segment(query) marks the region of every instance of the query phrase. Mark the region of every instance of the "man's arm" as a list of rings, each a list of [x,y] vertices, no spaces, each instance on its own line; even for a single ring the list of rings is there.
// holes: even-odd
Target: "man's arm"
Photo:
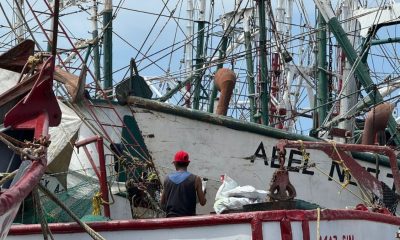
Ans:
[[[200,205],[203,206],[206,204],[206,200],[205,195],[202,189],[202,182],[200,177],[198,176],[196,176],[195,185],[196,192],[199,200]]]

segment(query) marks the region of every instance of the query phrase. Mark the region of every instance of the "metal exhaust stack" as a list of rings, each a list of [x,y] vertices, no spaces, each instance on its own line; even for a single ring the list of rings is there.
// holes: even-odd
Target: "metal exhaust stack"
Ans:
[[[215,77],[215,84],[218,90],[221,92],[218,104],[216,111],[216,114],[221,115],[226,115],[227,113],[228,108],[230,99],[231,98],[236,81],[236,77],[235,73],[231,70],[226,68],[221,68],[216,72]]]
[[[363,135],[362,140],[362,144],[367,145],[373,145],[375,141],[375,137],[378,132],[383,131],[384,131],[387,126],[388,122],[389,119],[394,108],[394,105],[389,103],[385,103],[377,106],[370,110],[365,121]]]

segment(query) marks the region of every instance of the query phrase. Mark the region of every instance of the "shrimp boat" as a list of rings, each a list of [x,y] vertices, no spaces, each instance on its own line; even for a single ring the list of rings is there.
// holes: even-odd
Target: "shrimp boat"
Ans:
[[[399,5],[395,1],[377,6],[346,0],[336,2],[317,1],[311,10],[304,1],[280,0],[273,4],[268,1],[234,1],[221,8],[213,2],[187,0],[186,17],[177,17],[184,1],[163,2],[161,11],[154,13],[154,8],[137,9],[120,1],[115,7],[111,1],[42,1],[37,4],[30,1],[15,1],[11,5],[0,4],[8,31],[1,39],[6,43],[8,36],[16,36],[12,41],[21,42],[26,38],[34,39],[37,52],[43,51],[42,42],[51,42],[51,36],[58,36],[54,74],[46,74],[47,79],[57,81],[47,92],[55,92],[62,114],[60,121],[51,125],[47,168],[38,185],[40,192],[29,194],[35,184],[24,192],[25,201],[14,207],[15,222],[21,225],[12,225],[7,239],[38,238],[40,234],[52,235],[58,239],[83,238],[110,238],[118,234],[118,238],[205,239],[312,239],[394,239],[399,226],[397,205],[400,180],[395,150],[400,142],[397,123],[398,83],[396,62],[397,38],[390,35],[397,27]],[[207,179],[207,205],[196,212],[202,216],[165,219],[159,201],[163,178],[172,170],[171,157],[181,148],[190,153],[190,171]],[[220,176],[225,174],[232,177],[240,184],[271,191],[268,204],[279,205],[274,209],[212,215],[215,196],[222,182]],[[123,38],[130,34],[118,28],[126,25],[126,13],[144,14],[156,18],[142,44],[137,46]],[[93,30],[86,40],[72,32],[82,30],[84,23],[76,17],[90,13]],[[112,52],[123,44],[132,47],[134,56],[123,47],[121,52]],[[99,7],[103,7],[103,28],[99,32]],[[60,23],[60,31],[48,30],[49,23]],[[128,59],[119,70],[113,69],[113,62],[119,64],[127,55]],[[310,203],[306,207],[294,205],[294,198]],[[26,75],[21,69],[15,78]],[[318,23],[312,28],[311,17]],[[13,12],[15,16],[9,18],[7,12]],[[165,46],[173,34],[173,42]],[[31,86],[33,92],[41,84]],[[312,17],[308,12],[318,9]],[[281,206],[289,202],[293,207]],[[98,221],[88,225],[84,221]],[[384,70],[375,70],[379,64]],[[37,103],[39,109],[48,109]],[[232,5],[230,12],[224,8]],[[152,50],[156,45],[162,50]],[[185,32],[181,25],[185,21]]]
[[[355,209],[339,210],[322,209],[310,210],[275,210],[199,216],[189,217],[148,219],[142,220],[115,220],[92,223],[84,229],[76,223],[59,223],[49,224],[53,238],[60,239],[71,239],[71,236],[89,240],[88,232],[93,239],[108,239],[116,236],[120,239],[142,239],[146,238],[159,239],[281,239],[375,239],[379,238],[386,239],[399,238],[399,218],[393,215],[386,209],[368,209],[364,204],[359,204]],[[351,144],[341,144],[335,145],[334,150],[330,143],[305,142],[282,140],[277,145],[280,161],[284,161],[285,148],[302,147],[321,150],[331,157],[343,159],[343,161],[350,169],[355,170],[362,167],[344,151],[350,150],[369,151],[387,154],[392,164],[396,185],[400,184],[399,175],[396,156],[392,148],[381,146],[370,146]],[[42,227],[38,224],[18,225],[12,227],[8,239],[18,239],[22,238],[35,239],[42,237]],[[367,192],[383,192],[379,187],[381,182],[369,175],[364,175],[363,170],[360,170],[356,177]],[[291,184],[288,180],[278,177],[274,182],[286,189],[277,192],[274,198],[278,199],[284,195]],[[277,173],[278,176],[287,176],[288,171],[282,166]]]

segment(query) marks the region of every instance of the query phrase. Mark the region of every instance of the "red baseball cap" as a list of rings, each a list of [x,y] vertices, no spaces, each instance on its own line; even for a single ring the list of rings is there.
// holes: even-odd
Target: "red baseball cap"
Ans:
[[[181,151],[176,152],[174,159],[174,162],[190,162],[189,158],[189,154],[186,152],[181,150]]]

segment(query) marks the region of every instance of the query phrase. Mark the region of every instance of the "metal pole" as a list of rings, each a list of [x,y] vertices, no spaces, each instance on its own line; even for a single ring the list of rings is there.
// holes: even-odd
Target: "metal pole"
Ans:
[[[246,57],[247,75],[248,91],[250,106],[250,120],[251,122],[255,122],[256,107],[255,104],[255,93],[254,72],[254,66],[252,52],[251,36],[250,29],[250,16],[251,12],[246,11],[244,15],[244,33],[245,41]]]
[[[351,71],[351,65],[347,59],[345,61],[341,61],[343,71],[341,81],[343,90],[340,89],[346,97],[340,99],[340,115],[345,114],[357,104],[358,94],[354,94],[357,90],[357,84],[355,80],[354,75]],[[356,20],[346,21],[353,17],[352,11],[358,9],[358,1],[347,0],[343,3],[342,12],[343,20],[344,22],[343,27],[346,32],[350,33],[348,36],[350,37],[352,45],[354,46],[356,42],[356,38],[359,38],[359,31],[356,31]],[[349,120],[343,121],[338,124],[339,128],[344,129],[350,132],[352,137],[354,132],[355,120],[350,118]],[[349,139],[346,143],[351,143],[354,139]],[[343,139],[337,139],[340,141],[345,142]],[[340,54],[345,55],[342,50]],[[340,58],[344,59],[344,56]]]
[[[105,156],[104,155],[103,138],[99,136],[96,143],[99,156],[100,174],[100,185],[102,197],[102,201],[104,210],[104,216],[108,218],[110,218],[110,210],[108,192],[107,181]]]
[[[317,59],[318,65],[318,71],[317,92],[317,96],[318,127],[322,125],[327,115],[327,110],[328,108],[326,104],[328,101],[328,81],[326,73],[327,66],[326,61],[326,57],[327,51],[326,46],[327,42],[326,33],[326,24],[320,12],[318,15],[318,61]]]
[[[200,99],[201,83],[202,77],[200,73],[203,66],[204,59],[203,58],[204,41],[205,13],[205,0],[201,0],[200,5],[200,9],[198,25],[197,50],[196,48],[196,61],[195,82],[194,95],[193,108],[198,110],[200,105]]]
[[[219,49],[219,62],[217,66],[217,70],[223,68],[224,60],[226,56],[226,52],[228,41],[228,35],[230,30],[229,26],[229,22],[225,17],[223,21],[224,34],[222,37],[221,41],[221,45]],[[218,92],[217,88],[216,87],[214,83],[212,89],[212,91],[209,100],[209,105],[208,112],[213,113],[214,111],[214,102],[217,96]]]
[[[193,0],[188,0],[187,3],[187,19],[186,32],[185,53],[185,71],[190,75],[192,75],[193,63],[193,23],[194,25],[193,18],[193,13],[194,15],[193,8]],[[190,108],[191,102],[190,104],[191,95],[190,97],[191,88],[191,84],[187,82],[186,86],[185,103],[186,107]]]
[[[51,63],[51,67],[54,71],[56,58],[57,52],[57,46],[58,28],[59,10],[59,0],[55,0],[54,2],[54,6],[52,24],[52,35],[51,42],[49,42],[49,46],[51,46],[51,54],[53,58]]]
[[[99,44],[98,33],[98,16],[97,18],[98,11],[97,0],[93,0],[92,22],[92,24],[93,31],[92,32],[93,44],[93,48],[94,68],[94,74],[97,81],[99,81],[101,77],[100,72],[100,63]]]
[[[112,0],[104,0],[103,23],[103,28],[104,33],[103,37],[104,61],[103,65],[104,69],[104,78],[103,87],[104,91],[111,90],[113,85],[112,78]],[[112,91],[106,94],[108,95],[112,95]]]
[[[24,0],[15,0],[14,4],[18,5],[16,6],[14,6],[15,20],[14,26],[15,32],[15,38],[18,44],[24,40],[24,35],[25,31],[24,26],[23,16],[21,11],[18,11],[18,6],[23,12],[24,10]]]
[[[261,99],[261,107],[262,123],[267,126],[269,123],[268,105],[270,100],[269,91],[269,84],[267,65],[266,39],[265,25],[265,0],[255,0],[258,1],[259,23],[259,42],[260,64],[261,86],[261,93],[260,91]]]

